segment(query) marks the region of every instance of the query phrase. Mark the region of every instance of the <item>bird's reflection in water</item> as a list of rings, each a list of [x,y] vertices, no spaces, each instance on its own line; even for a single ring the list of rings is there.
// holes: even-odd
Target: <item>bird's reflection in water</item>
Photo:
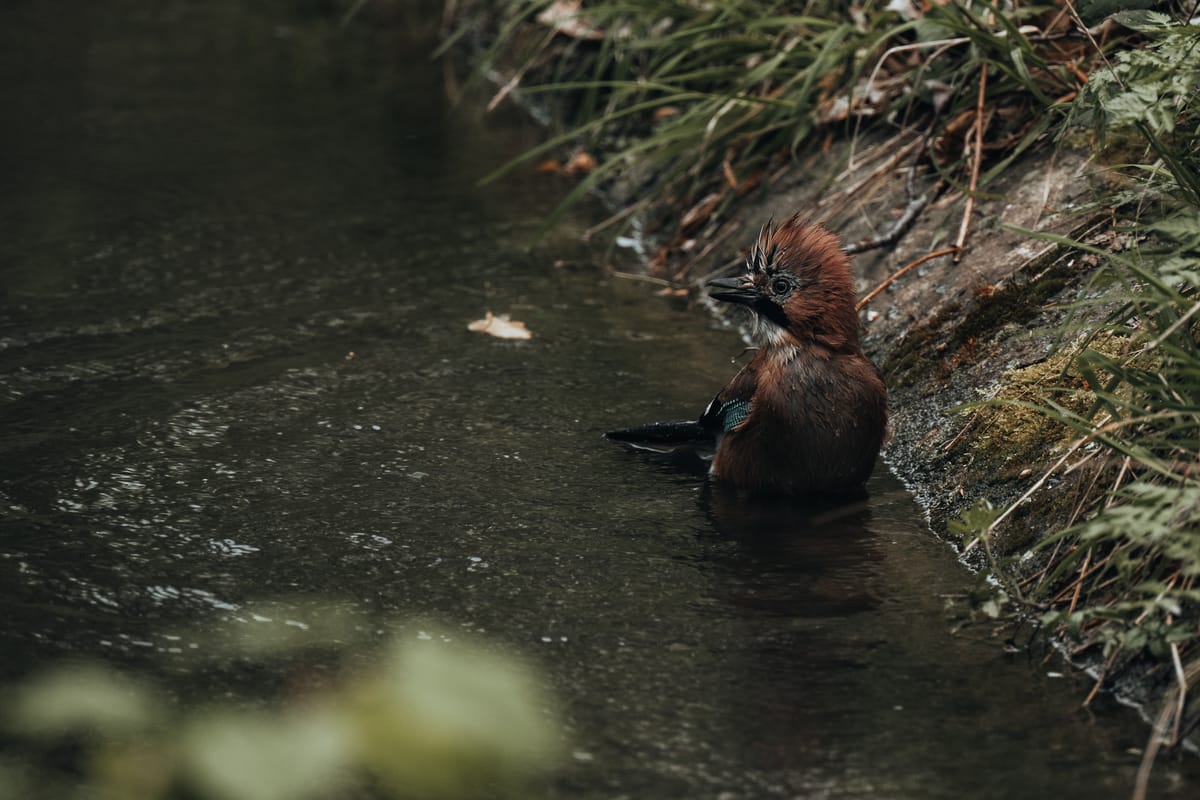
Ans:
[[[787,616],[820,617],[840,617],[872,609],[880,602],[872,587],[877,540],[870,527],[871,507],[866,493],[833,499],[762,498],[745,496],[722,484],[708,483],[699,501],[716,531],[723,539],[737,543],[736,549],[723,551],[726,563],[720,565],[736,574],[730,602],[745,609]]]
[[[876,591],[881,538],[871,528],[872,509],[866,494],[835,500],[746,497],[718,483],[708,483],[699,501],[710,523],[711,546],[707,552],[712,600],[726,621],[725,638],[715,643],[715,657],[724,672],[739,675],[739,682],[769,693],[771,701],[749,712],[738,692],[716,690],[712,700],[731,725],[728,742],[740,761],[778,781],[796,796],[820,796],[845,759],[844,750],[857,746],[859,733],[852,718],[843,716],[852,698],[870,691],[874,666],[884,645],[872,621],[884,603]]]

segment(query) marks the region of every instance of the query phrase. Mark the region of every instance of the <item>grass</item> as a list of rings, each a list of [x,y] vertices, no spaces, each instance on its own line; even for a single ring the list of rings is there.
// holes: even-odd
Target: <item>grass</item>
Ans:
[[[499,35],[483,59],[519,65],[496,98],[519,92],[527,98],[558,94],[566,129],[504,168],[508,170],[573,146],[601,153],[600,165],[577,186],[563,207],[596,188],[619,183],[623,198],[637,210],[666,219],[667,234],[694,234],[697,213],[714,228],[746,194],[767,185],[781,168],[828,137],[852,136],[867,128],[924,134],[911,165],[944,181],[941,188],[969,189],[984,186],[1024,151],[1045,139],[1057,117],[1046,110],[1067,111],[1102,57],[1061,4],[1031,5],[1005,15],[989,3],[932,5],[925,11],[901,16],[881,3],[855,5],[839,0],[815,0],[806,4],[743,0],[721,3],[604,1],[589,3],[579,17],[546,16],[557,5],[543,0],[527,0],[508,5]],[[562,33],[581,18],[598,39]]]
[[[1168,687],[1145,769],[1162,741],[1174,743],[1198,720],[1195,705],[1186,701],[1200,670],[1200,393],[1200,104],[1200,27],[1180,25],[1166,15],[1143,13],[1123,18],[1145,36],[1138,49],[1120,51],[1105,60],[1071,110],[1067,125],[1090,127],[1098,152],[1138,157],[1108,165],[1113,192],[1103,199],[1113,218],[1106,245],[1065,239],[1059,243],[1101,258],[1084,299],[1076,303],[1072,331],[1084,338],[1068,364],[1077,384],[1059,380],[1028,408],[1066,429],[1074,441],[1041,477],[1064,480],[1073,474],[1089,488],[1071,523],[1041,540],[1046,568],[1035,576],[1008,580],[1008,589],[1038,611],[1048,628],[1073,644],[1073,653],[1096,650],[1104,663],[1097,687],[1131,668],[1144,669]],[[985,536],[995,533],[1003,513],[979,531]]]
[[[600,188],[615,189],[624,206],[612,222],[659,220],[662,247],[652,264],[670,274],[686,239],[714,237],[744,196],[770,185],[800,154],[834,138],[856,139],[865,132],[913,143],[888,163],[889,172],[904,165],[933,185],[925,198],[910,197],[915,216],[937,192],[961,190],[968,200],[953,249],[958,255],[969,237],[974,198],[1025,151],[1065,141],[1092,150],[1110,187],[1088,212],[1110,220],[1088,240],[1055,239],[1062,248],[1092,255],[1099,265],[1087,278],[1070,323],[1070,353],[1056,374],[1043,374],[1006,402],[1023,414],[1043,417],[1063,444],[1029,479],[1028,491],[1007,507],[975,509],[959,526],[987,548],[1005,593],[1077,653],[1094,651],[1104,666],[1099,684],[1134,666],[1163,683],[1166,699],[1158,730],[1174,742],[1198,716],[1186,700],[1200,669],[1200,301],[1200,46],[1199,3],[1091,2],[1016,3],[1006,12],[987,1],[918,4],[901,14],[878,2],[732,0],[724,3],[598,0],[565,15],[571,4],[526,0],[510,4],[485,60],[519,65],[496,98],[556,96],[562,130],[504,170],[577,147],[598,155],[599,164],[565,201]],[[1068,481],[1080,499],[1060,529],[1041,531],[1037,559],[1009,560],[989,547],[1020,505]],[[863,250],[895,241],[883,237],[854,246]],[[1148,765],[1161,742],[1156,736],[1147,749]]]

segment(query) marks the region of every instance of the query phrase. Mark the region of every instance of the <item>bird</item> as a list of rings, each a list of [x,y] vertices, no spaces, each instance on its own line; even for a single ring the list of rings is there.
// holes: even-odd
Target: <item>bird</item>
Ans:
[[[640,448],[666,452],[692,451],[709,460],[708,474],[712,481],[745,495],[822,496],[862,494],[888,433],[888,397],[882,374],[862,350],[850,263],[838,237],[818,224],[806,222],[797,214],[776,227],[771,221],[762,227],[739,276],[709,280],[711,298],[742,306],[752,313],[751,337],[758,346],[752,359],[721,389],[695,421],[654,423],[606,433],[607,438]]]

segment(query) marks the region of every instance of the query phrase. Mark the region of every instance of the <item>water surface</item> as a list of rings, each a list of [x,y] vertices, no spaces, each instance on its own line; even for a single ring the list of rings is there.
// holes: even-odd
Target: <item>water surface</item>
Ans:
[[[0,270],[0,564],[5,620],[0,629],[0,675],[11,680],[64,655],[102,658],[191,686],[198,634],[254,628],[245,604],[271,597],[311,598],[376,615],[437,620],[533,657],[563,704],[572,761],[546,792],[560,798],[1099,798],[1128,796],[1145,730],[1133,714],[1104,704],[1095,718],[1076,709],[1087,687],[1047,676],[1059,666],[1008,653],[981,628],[954,635],[943,601],[972,585],[896,481],[879,470],[867,505],[834,512],[742,507],[709,497],[698,477],[625,453],[599,440],[603,429],[696,413],[734,369],[738,336],[647,285],[602,277],[605,255],[577,243],[587,211],[532,248],[541,219],[569,186],[527,173],[481,189],[475,179],[543,135],[516,115],[487,118],[446,104],[442,70],[405,31],[358,27],[339,34],[306,3],[12,3],[0,7]],[[466,331],[488,309],[526,321],[535,338],[507,343]],[[1160,770],[1162,796],[1188,796],[1188,763]]]

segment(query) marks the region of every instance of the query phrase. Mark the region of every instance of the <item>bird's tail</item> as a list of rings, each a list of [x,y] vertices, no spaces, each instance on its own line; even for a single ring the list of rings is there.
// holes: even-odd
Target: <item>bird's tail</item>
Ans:
[[[695,420],[652,423],[631,428],[611,431],[604,434],[606,438],[623,443],[636,448],[664,453],[668,453],[683,449],[693,450],[702,458],[711,458],[711,454],[715,447],[715,437],[712,432]]]

